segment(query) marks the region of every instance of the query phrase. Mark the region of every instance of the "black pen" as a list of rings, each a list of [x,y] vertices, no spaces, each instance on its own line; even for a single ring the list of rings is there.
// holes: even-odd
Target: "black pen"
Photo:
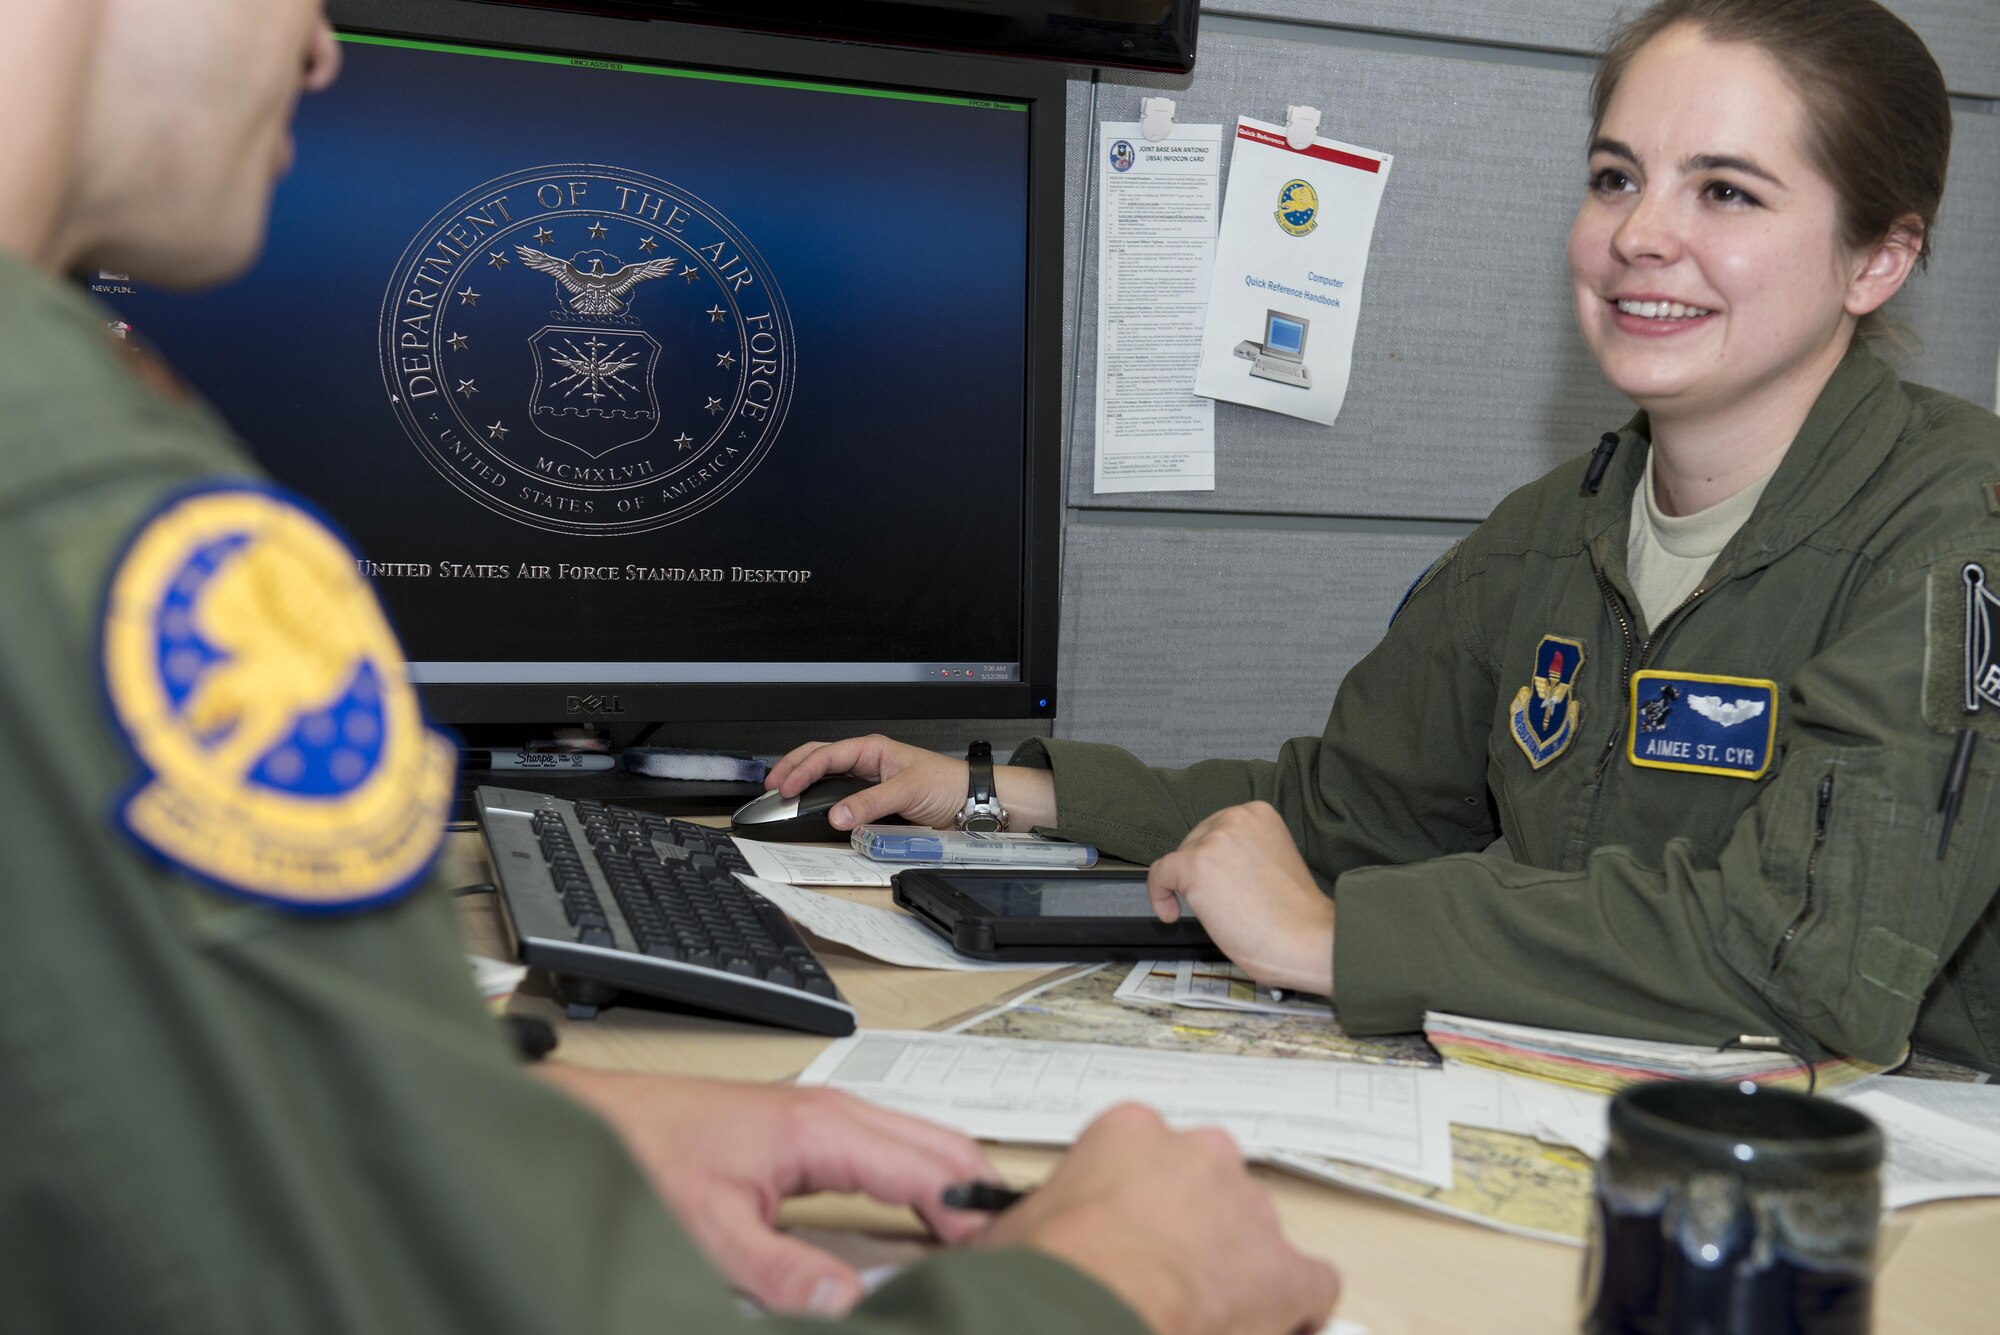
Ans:
[[[1938,860],[1943,860],[1947,854],[1952,827],[1961,804],[1977,734],[1972,728],[1960,729],[1956,748],[1940,796],[1938,809],[1941,814],[1941,834],[1937,854]]]
[[[990,1182],[977,1181],[946,1186],[942,1194],[942,1202],[945,1207],[957,1210],[995,1213],[1006,1210],[1024,1199],[1032,1189],[1018,1190]]]
[[[1621,442],[1617,433],[1606,432],[1593,450],[1579,494],[1587,496],[1596,494],[1613,455]]]

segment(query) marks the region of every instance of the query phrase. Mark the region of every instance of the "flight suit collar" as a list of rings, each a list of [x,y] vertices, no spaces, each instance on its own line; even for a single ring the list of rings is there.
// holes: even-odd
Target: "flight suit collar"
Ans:
[[[1647,413],[1639,411],[1617,433],[1619,443],[1597,493],[1584,501],[1583,545],[1590,551],[1594,563],[1628,604],[1636,605],[1637,600],[1631,588],[1626,567],[1631,503],[1634,492],[1644,482],[1646,458],[1650,449],[1650,427]]]
[[[0,345],[10,353],[0,364],[0,417],[10,428],[4,470],[0,470],[0,497],[27,494],[74,470],[93,467],[131,468],[149,463],[215,469],[210,440],[228,430],[137,338],[118,338],[110,327],[117,317],[78,284],[59,279],[0,252]],[[76,422],[106,423],[105,431],[76,430]],[[43,421],[66,423],[59,437],[42,428]],[[64,398],[87,387],[87,402],[79,405]]]
[[[1767,567],[1838,515],[1879,467],[1902,434],[1912,408],[1894,370],[1858,341],[1838,365],[1744,526],[1715,559],[1734,579]],[[1643,480],[1650,443],[1649,416],[1640,411],[1619,432],[1619,447],[1598,494],[1585,502],[1583,539],[1599,569],[1629,598],[1625,566],[1632,496]]]

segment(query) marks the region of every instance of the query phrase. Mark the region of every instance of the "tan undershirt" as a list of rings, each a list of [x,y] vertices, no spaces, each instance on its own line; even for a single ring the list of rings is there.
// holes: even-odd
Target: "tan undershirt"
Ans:
[[[1638,611],[1647,632],[1697,588],[1718,554],[1750,516],[1769,481],[1769,472],[1741,491],[1693,515],[1671,516],[1662,513],[1655,502],[1653,456],[1649,453],[1643,479],[1634,492],[1628,540],[1628,573],[1639,604]]]

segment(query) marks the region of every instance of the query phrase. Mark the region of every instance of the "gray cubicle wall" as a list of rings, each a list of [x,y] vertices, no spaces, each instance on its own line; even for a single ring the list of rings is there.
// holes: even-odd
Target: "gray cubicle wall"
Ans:
[[[1182,764],[1210,755],[1268,755],[1284,737],[1318,730],[1341,675],[1375,643],[1408,582],[1504,495],[1623,422],[1631,408],[1603,383],[1573,328],[1563,256],[1565,232],[1581,188],[1590,51],[1623,8],[1616,0],[1216,0],[1205,5],[1198,71],[1182,80],[1108,74],[1073,81],[1070,99],[1070,464],[1058,735],[1118,742],[1155,764]],[[1215,492],[1093,495],[1096,280],[1095,204],[1089,184],[1095,121],[1136,119],[1142,94],[1174,96],[1180,121],[1232,123],[1242,113],[1280,121],[1291,102],[1321,107],[1323,134],[1396,154],[1376,232],[1348,399],[1332,428],[1223,403],[1216,408],[1217,486]],[[1896,304],[1917,339],[1900,361],[1907,376],[1992,404],[2000,327],[2000,0],[1890,0],[1934,45],[1957,97],[1957,142],[1937,261]]]

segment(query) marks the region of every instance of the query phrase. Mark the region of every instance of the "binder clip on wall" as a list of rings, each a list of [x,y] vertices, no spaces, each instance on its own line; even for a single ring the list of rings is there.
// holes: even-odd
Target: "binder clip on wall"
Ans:
[[[1149,142],[1159,142],[1166,139],[1172,132],[1176,108],[1174,100],[1163,97],[1147,97],[1142,99],[1139,124],[1141,136]]]
[[[1322,115],[1318,109],[1310,106],[1289,106],[1287,110],[1285,136],[1290,147],[1298,151],[1303,151],[1311,147],[1316,139]]]

